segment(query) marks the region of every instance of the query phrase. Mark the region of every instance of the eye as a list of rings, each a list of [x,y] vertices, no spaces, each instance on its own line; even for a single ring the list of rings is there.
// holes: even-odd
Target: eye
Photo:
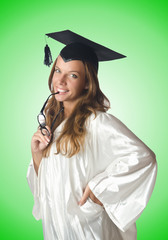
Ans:
[[[75,74],[71,74],[70,76],[74,78],[78,78],[79,77]]]
[[[56,73],[59,73],[60,71],[57,67],[55,70]]]

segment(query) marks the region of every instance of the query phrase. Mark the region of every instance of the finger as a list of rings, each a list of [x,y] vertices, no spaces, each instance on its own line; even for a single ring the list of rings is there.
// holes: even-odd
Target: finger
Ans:
[[[78,204],[81,206],[85,203],[90,194],[90,189],[88,185],[87,185],[84,192],[82,197]]]
[[[48,143],[50,142],[51,138],[51,132],[49,127],[46,127],[50,133],[50,135],[46,134],[47,135],[42,134],[41,129],[41,128],[37,130],[36,134],[37,133],[41,135],[40,136],[44,137]],[[46,132],[47,132],[47,131],[46,130]]]
[[[39,130],[32,136],[40,139],[42,140],[39,142],[45,142],[49,143],[50,142],[50,138],[46,136],[44,136],[41,132],[41,130]]]
[[[98,200],[100,199],[96,198],[96,196],[91,192],[90,191],[90,196],[89,197],[93,202],[102,206],[104,205]]]
[[[36,133],[38,134],[34,134],[33,139],[34,142],[39,141],[37,142],[44,143],[46,145],[51,141],[47,139],[40,133]]]
[[[49,126],[45,126],[48,131],[48,132],[46,130],[46,135],[45,136],[49,137],[50,139],[52,135],[51,130]],[[47,133],[49,132],[49,134]]]
[[[47,137],[49,136],[44,136],[45,140],[49,143],[50,143],[51,138]]]

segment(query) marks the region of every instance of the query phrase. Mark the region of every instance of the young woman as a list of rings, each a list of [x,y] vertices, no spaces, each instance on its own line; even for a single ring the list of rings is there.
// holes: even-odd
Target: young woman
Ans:
[[[42,219],[44,239],[47,240],[122,240],[136,240],[136,227],[135,222],[142,212],[146,205],[151,195],[155,183],[156,173],[156,162],[154,153],[121,122],[112,115],[108,114],[109,102],[100,89],[97,77],[98,61],[94,59],[96,53],[89,46],[77,43],[73,44],[68,44],[61,52],[54,63],[49,78],[49,85],[52,95],[45,105],[45,117],[44,122],[33,136],[31,142],[32,160],[29,167],[27,177],[31,190],[34,196],[34,202],[33,215],[37,220]],[[84,56],[88,49],[89,57]],[[91,54],[94,56],[89,60]]]

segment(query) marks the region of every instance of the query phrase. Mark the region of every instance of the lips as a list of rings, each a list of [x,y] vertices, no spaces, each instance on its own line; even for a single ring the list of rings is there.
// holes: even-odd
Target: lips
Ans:
[[[70,90],[57,88],[57,92],[58,90],[59,94],[63,94],[69,91]]]

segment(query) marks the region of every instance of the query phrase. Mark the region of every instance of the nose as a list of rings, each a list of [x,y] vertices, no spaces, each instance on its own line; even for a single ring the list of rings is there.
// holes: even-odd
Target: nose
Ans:
[[[53,84],[54,85],[59,86],[60,85],[65,86],[66,84],[66,75],[61,73],[57,74],[55,75],[54,73],[53,78],[52,80]]]
[[[66,76],[62,74],[60,75],[59,76],[57,80],[57,84],[60,85],[66,85]]]

